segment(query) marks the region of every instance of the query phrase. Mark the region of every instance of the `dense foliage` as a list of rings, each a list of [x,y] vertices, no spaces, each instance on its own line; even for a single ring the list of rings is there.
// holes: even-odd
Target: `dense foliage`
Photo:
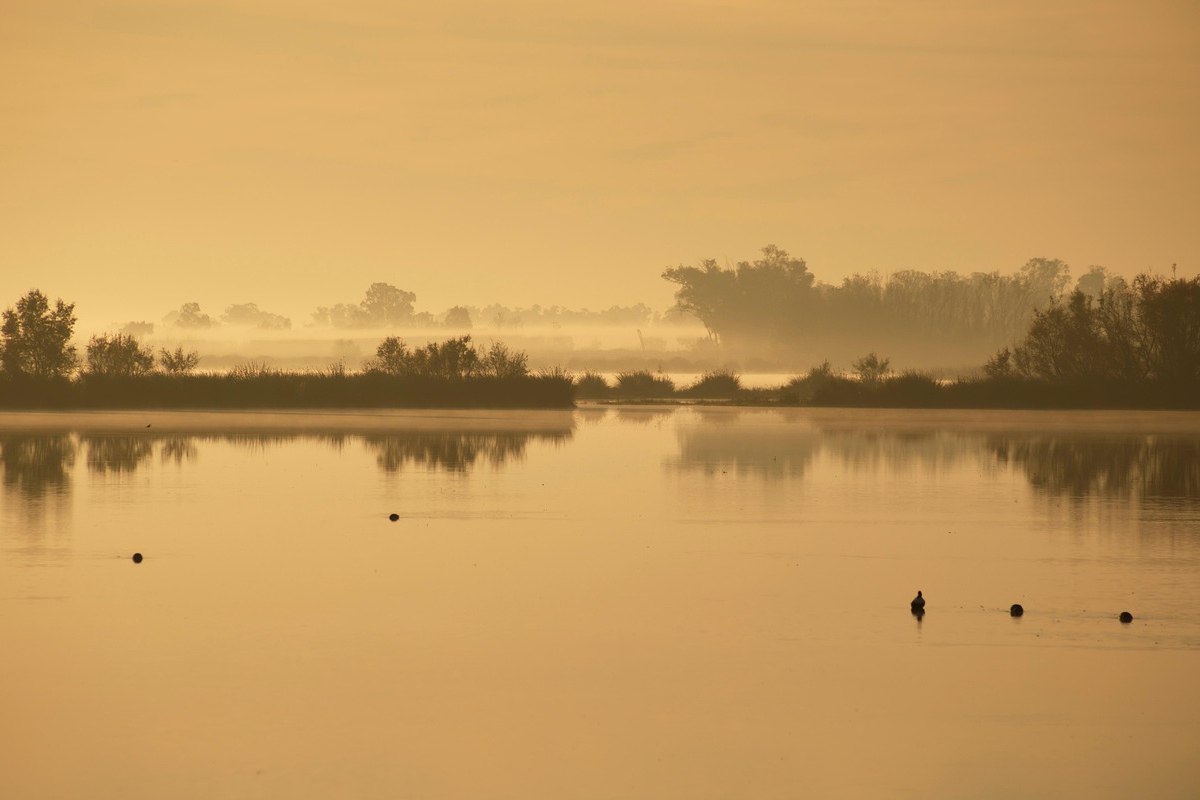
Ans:
[[[990,376],[1000,378],[1012,376],[1057,381],[1158,382],[1183,385],[1200,385],[1200,278],[1170,279],[1141,275],[1130,286],[1118,281],[1094,297],[1080,290],[1036,313],[1027,334],[1014,348],[1001,350],[984,368]]]
[[[1058,260],[1032,259],[1015,275],[1005,276],[995,272],[964,275],[951,271],[940,272],[900,271],[884,279],[874,274],[854,274],[835,286],[817,281],[804,261],[773,245],[763,248],[761,258],[722,268],[715,260],[702,261],[699,266],[679,266],[666,269],[662,277],[676,286],[676,307],[702,321],[713,340],[734,351],[813,354],[857,352],[886,343],[891,349],[964,355],[985,353],[1024,334],[1035,310],[1060,296],[1070,281],[1068,265]],[[1085,277],[1089,284],[1106,279],[1103,270],[1094,270]]]
[[[143,346],[132,336],[117,333],[112,335],[93,336],[87,345],[85,370],[88,375],[108,377],[125,377],[149,374],[154,368],[154,354],[150,349]]]
[[[73,372],[77,364],[76,349],[70,342],[75,321],[74,304],[66,304],[59,298],[52,309],[46,296],[37,290],[31,290],[12,307],[5,310],[0,328],[0,364],[9,376],[30,376],[38,378],[64,377]]]

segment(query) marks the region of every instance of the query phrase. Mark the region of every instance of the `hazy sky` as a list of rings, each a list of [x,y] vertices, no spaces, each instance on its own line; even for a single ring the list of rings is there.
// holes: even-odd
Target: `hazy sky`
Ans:
[[[1009,0],[1005,2],[767,2],[639,2],[275,0],[96,2],[1,0],[0,22],[0,306],[32,287],[78,302],[81,316],[98,322],[153,319],[191,299],[215,315],[230,303],[253,301],[301,320],[315,304],[358,300],[368,283],[382,279],[417,293],[419,310],[493,301],[598,307],[642,301],[664,308],[671,299],[662,268],[707,257],[743,259],[772,242],[804,257],[823,281],[868,269],[1013,270],[1031,256],[1063,257],[1079,272],[1093,262],[1127,273],[1149,268],[1195,274],[1200,258],[1200,5],[1193,0]]]

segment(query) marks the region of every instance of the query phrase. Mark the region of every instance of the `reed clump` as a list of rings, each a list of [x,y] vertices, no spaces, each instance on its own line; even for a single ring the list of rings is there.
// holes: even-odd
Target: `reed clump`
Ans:
[[[727,369],[708,371],[701,375],[694,383],[680,391],[681,396],[702,399],[735,399],[742,393],[743,389],[740,378],[736,373]]]
[[[612,388],[602,374],[592,371],[588,371],[574,379],[575,396],[581,399],[604,399],[610,397],[612,393]]]
[[[613,393],[617,396],[626,399],[661,399],[673,397],[675,393],[675,384],[667,375],[655,374],[645,370],[618,373],[616,386]]]

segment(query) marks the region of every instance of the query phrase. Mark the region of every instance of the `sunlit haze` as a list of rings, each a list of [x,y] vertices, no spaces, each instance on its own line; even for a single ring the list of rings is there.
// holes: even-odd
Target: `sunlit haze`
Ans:
[[[34,287],[76,303],[82,325],[151,319],[192,300],[215,313],[232,303],[254,302],[303,323],[316,305],[357,301],[371,281],[384,281],[416,293],[419,310],[441,310],[455,304],[670,305],[672,287],[659,277],[664,267],[706,258],[741,260],[773,242],[804,258],[820,280],[834,282],[850,272],[909,268],[1012,271],[1033,255],[1065,259],[1078,273],[1095,263],[1127,276],[1145,269],[1195,274],[1200,254],[1200,7],[1193,2],[1016,1],[998,4],[845,2],[405,2],[270,0],[97,2],[6,0],[0,10],[0,307]]]

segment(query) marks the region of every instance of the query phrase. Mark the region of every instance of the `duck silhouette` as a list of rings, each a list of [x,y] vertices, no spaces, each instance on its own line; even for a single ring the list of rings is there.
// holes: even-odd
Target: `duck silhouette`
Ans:
[[[911,602],[911,609],[915,612],[924,610],[925,605],[925,601],[920,590],[918,590],[916,597]]]

